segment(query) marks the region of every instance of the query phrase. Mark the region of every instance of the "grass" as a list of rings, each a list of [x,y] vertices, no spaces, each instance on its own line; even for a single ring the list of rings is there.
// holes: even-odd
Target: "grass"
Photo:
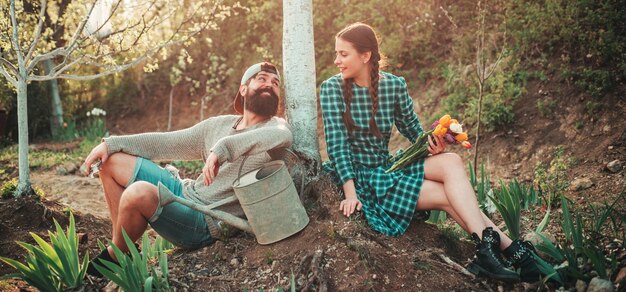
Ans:
[[[99,139],[90,140],[86,139],[83,139],[77,148],[66,151],[54,151],[43,149],[29,149],[29,157],[28,157],[31,170],[48,170],[69,161],[81,161],[89,154],[92,149],[100,143]],[[4,172],[6,168],[17,168],[19,158],[18,145],[14,144],[0,150],[0,167],[4,167],[0,171]]]

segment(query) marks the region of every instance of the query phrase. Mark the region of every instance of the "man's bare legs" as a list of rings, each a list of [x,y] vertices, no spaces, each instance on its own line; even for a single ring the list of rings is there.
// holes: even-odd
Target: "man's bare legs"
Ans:
[[[115,153],[107,159],[100,172],[100,176],[112,223],[112,242],[124,252],[128,251],[122,233],[122,227],[134,242],[140,237],[147,228],[148,220],[154,213],[158,206],[158,191],[156,186],[146,182],[135,182],[126,188],[133,174],[137,157],[123,153]],[[112,248],[108,247],[109,254],[115,258]]]
[[[417,205],[417,210],[442,210],[446,212],[465,230],[469,233],[475,233],[481,236],[482,231],[487,227],[491,227],[499,233],[501,239],[500,248],[504,249],[512,243],[511,239],[502,232],[480,209],[473,189],[465,172],[463,161],[457,154],[451,153],[443,153],[426,158],[424,164],[425,178]]]

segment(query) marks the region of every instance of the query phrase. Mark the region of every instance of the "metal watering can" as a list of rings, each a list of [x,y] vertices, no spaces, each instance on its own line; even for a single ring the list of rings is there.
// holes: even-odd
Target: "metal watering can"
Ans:
[[[242,162],[239,171],[239,177],[232,183],[235,195],[208,205],[202,205],[174,195],[168,191],[161,192],[161,205],[166,205],[175,202],[182,204],[226,223],[237,228],[254,234],[259,244],[270,244],[286,238],[302,230],[309,222],[308,216],[301,202],[291,176],[283,160],[276,160],[266,163],[261,167],[241,175],[241,170],[247,156]],[[239,202],[248,220],[214,209],[220,206],[237,201]]]

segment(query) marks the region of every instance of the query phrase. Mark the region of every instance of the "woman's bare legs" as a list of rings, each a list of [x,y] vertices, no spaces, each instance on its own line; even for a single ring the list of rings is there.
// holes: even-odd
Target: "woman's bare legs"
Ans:
[[[417,210],[429,210],[433,209],[445,211],[465,230],[469,233],[475,233],[481,236],[482,231],[487,227],[491,227],[499,233],[501,241],[500,248],[504,249],[512,243],[511,239],[502,232],[480,209],[473,189],[465,172],[463,160],[456,154],[452,153],[443,153],[426,158],[424,164],[425,178],[417,205]]]

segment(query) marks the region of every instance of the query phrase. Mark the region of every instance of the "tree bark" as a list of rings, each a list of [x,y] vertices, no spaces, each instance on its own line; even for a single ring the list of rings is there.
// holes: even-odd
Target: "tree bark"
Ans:
[[[316,174],[321,160],[319,150],[317,127],[316,81],[312,11],[312,0],[283,0],[283,65],[286,102],[286,114],[293,131],[294,139],[293,149],[307,160],[307,171],[312,174]]]
[[[27,82],[23,75],[18,80],[17,92],[18,108],[18,150],[19,160],[18,164],[19,176],[19,182],[14,195],[16,198],[25,195],[33,194],[29,174],[28,147],[28,128],[27,105]]]

